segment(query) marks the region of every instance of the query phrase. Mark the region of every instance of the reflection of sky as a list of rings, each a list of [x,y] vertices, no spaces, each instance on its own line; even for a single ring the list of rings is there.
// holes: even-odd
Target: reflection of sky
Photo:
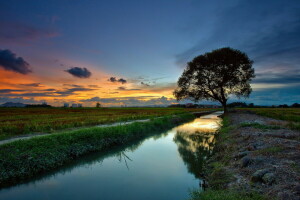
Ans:
[[[189,123],[187,123],[176,128],[177,131],[180,132],[188,133],[193,134],[196,132],[214,132],[218,129],[220,125],[221,119],[217,117],[217,116],[221,114],[220,112],[217,112],[217,114],[213,114],[197,118],[193,121]]]
[[[174,141],[177,145],[178,151],[187,166],[188,169],[196,178],[201,179],[201,175],[205,162],[208,157],[212,152],[215,142],[215,134],[218,128],[221,121],[217,116],[223,112],[215,112],[215,113],[198,118],[191,122],[175,128],[174,129],[176,133],[174,137]]]
[[[176,137],[174,138],[179,137],[186,142],[183,144],[177,142],[178,145],[182,148],[184,148],[189,151],[194,153],[198,151],[201,148],[206,150],[211,151],[213,147],[215,137],[215,133],[218,129],[220,126],[221,120],[218,116],[222,114],[223,112],[222,111],[218,112],[217,112],[197,118],[193,121],[189,123],[186,123],[182,125],[175,128],[176,132]]]

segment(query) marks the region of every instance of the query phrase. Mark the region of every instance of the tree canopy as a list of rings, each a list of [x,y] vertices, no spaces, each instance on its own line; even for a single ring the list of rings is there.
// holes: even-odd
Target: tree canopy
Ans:
[[[234,95],[238,97],[248,97],[252,90],[250,84],[251,80],[255,77],[253,68],[252,67],[253,61],[249,59],[246,54],[238,50],[227,47],[225,48],[217,49],[196,57],[190,62],[188,62],[187,66],[177,83],[178,87],[174,92],[174,96],[179,100],[186,99],[190,99],[194,101],[204,100],[219,101],[223,106],[225,112],[227,109],[227,101],[230,95]]]

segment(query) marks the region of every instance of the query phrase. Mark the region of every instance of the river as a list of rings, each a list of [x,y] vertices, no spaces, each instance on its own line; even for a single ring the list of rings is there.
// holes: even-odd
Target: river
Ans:
[[[135,200],[179,200],[188,199],[190,190],[198,189],[201,182],[201,173],[203,162],[211,152],[215,141],[214,134],[218,128],[221,120],[218,116],[223,112],[216,112],[211,114],[200,117],[191,122],[181,125],[163,133],[152,136],[140,141],[124,146],[119,147],[103,153],[95,153],[84,157],[60,169],[41,176],[34,179],[8,188],[4,188],[0,190],[0,199],[19,200],[25,199],[27,200],[70,199],[75,200],[79,199],[100,200],[118,200],[122,199]]]

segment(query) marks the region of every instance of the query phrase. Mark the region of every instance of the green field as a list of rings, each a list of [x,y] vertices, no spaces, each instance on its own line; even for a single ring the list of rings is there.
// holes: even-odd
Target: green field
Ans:
[[[256,113],[256,114],[272,118],[282,120],[288,121],[288,127],[292,129],[300,130],[300,108],[243,108],[240,110],[248,110]]]
[[[184,113],[188,111],[204,111],[209,109],[194,109],[172,108],[0,108],[0,140],[19,135],[32,133],[45,132],[53,132],[53,131],[71,128],[89,126],[102,124],[140,119],[144,119],[156,117]]]

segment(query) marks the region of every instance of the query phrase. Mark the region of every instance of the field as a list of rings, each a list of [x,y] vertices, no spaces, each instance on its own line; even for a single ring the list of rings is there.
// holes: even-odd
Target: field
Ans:
[[[272,118],[282,120],[288,121],[288,122],[287,126],[292,129],[299,130],[300,130],[300,108],[244,108],[240,110],[247,110],[255,112],[256,114]]]
[[[191,109],[187,110],[180,108],[0,108],[0,140],[19,135],[32,133],[45,132],[51,132],[64,129],[96,125],[116,122],[150,118],[169,115],[184,113],[188,111],[193,111],[198,112],[208,110],[206,109]]]

